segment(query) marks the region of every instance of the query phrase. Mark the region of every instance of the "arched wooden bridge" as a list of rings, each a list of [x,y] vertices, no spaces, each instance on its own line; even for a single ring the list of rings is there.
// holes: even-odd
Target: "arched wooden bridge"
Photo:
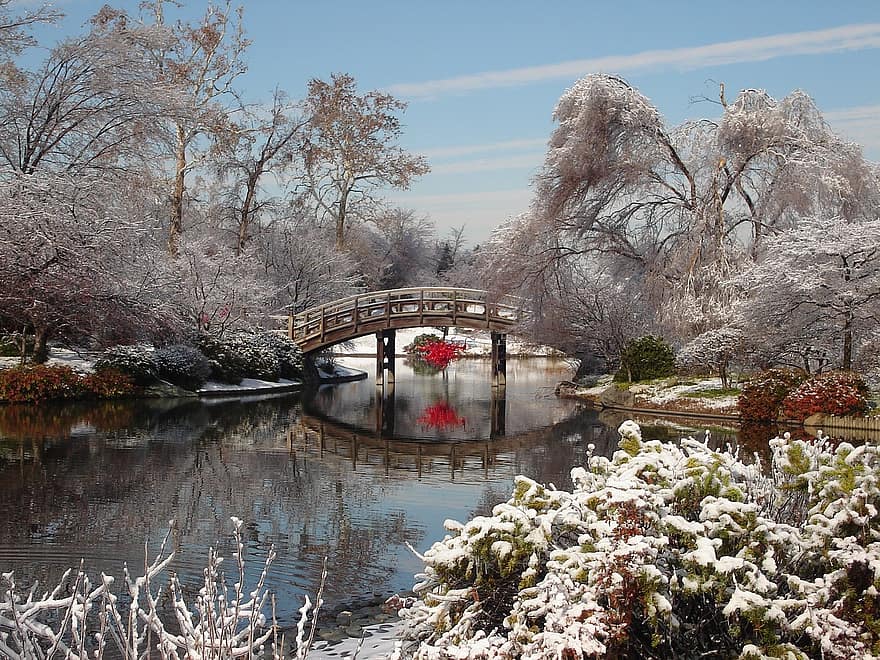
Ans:
[[[397,329],[425,327],[461,327],[490,330],[492,339],[492,386],[504,386],[506,379],[506,333],[517,326],[524,318],[523,300],[510,296],[492,296],[484,290],[442,287],[424,287],[387,290],[360,294],[308,309],[288,318],[288,336],[297,343],[306,355],[341,342],[372,334],[377,334],[377,384],[394,383],[395,333]]]
[[[386,330],[423,327],[462,327],[506,333],[523,319],[523,300],[510,296],[491,297],[487,291],[473,289],[438,287],[425,287],[386,290],[355,295],[303,311],[289,317],[288,335],[307,354],[338,343]]]

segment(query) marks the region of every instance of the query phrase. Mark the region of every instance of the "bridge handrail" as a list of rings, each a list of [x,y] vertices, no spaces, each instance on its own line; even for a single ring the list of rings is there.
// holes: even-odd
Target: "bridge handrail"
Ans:
[[[474,318],[485,317],[487,322],[492,321],[513,324],[520,320],[524,314],[525,300],[509,295],[491,296],[486,290],[452,287],[409,287],[356,294],[304,310],[289,317],[289,336],[295,340],[304,340],[323,333],[330,329],[337,329],[352,325],[357,327],[360,323],[413,315],[430,318],[451,313],[455,316]],[[452,308],[435,308],[437,302],[452,302]],[[484,308],[479,312],[468,310],[468,305],[480,305]],[[402,309],[407,304],[419,303],[417,309]],[[376,310],[382,310],[382,314],[376,314]],[[395,303],[398,309],[393,309]]]

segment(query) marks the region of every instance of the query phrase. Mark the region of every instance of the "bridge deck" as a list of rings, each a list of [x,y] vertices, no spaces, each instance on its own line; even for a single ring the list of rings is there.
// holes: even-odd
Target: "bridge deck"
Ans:
[[[492,297],[485,291],[472,289],[437,287],[386,290],[356,295],[303,311],[289,318],[288,335],[307,353],[382,330],[432,326],[443,327],[454,326],[505,332],[519,324],[523,317],[522,300],[510,296]]]

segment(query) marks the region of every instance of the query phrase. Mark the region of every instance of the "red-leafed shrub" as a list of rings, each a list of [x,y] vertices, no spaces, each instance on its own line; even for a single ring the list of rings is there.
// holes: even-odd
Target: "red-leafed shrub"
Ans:
[[[780,413],[783,400],[807,378],[804,374],[781,369],[772,369],[756,374],[743,385],[738,401],[741,419],[755,421],[776,420]]]
[[[18,367],[0,371],[0,401],[12,403],[29,403],[53,400],[91,398],[113,398],[131,395],[136,389],[130,377],[114,370],[107,370],[83,376],[66,366],[38,365],[30,367]]]
[[[432,334],[423,334],[416,337],[411,344],[404,348],[405,352],[409,353],[418,360],[422,360],[430,366],[441,371],[447,368],[450,363],[459,357],[465,352],[465,348],[460,344],[446,341]]]
[[[30,367],[17,367],[0,371],[0,400],[14,403],[21,402],[35,402],[56,399],[69,399],[83,397],[85,390],[82,377],[69,367],[65,366],[57,366],[37,365]]]
[[[444,341],[440,340],[427,345],[427,348],[423,355],[423,359],[429,364],[434,367],[441,370],[447,368],[450,363],[462,355],[465,349],[459,344]]]
[[[453,407],[447,401],[442,401],[427,407],[417,421],[423,427],[445,430],[458,427],[464,428],[466,423],[465,418],[459,416]]]
[[[128,375],[113,369],[105,369],[101,371],[87,375],[82,378],[84,388],[89,395],[99,398],[116,398],[130,396],[135,393],[136,387],[132,377]]]
[[[801,421],[814,414],[821,413],[841,416],[848,415],[864,415],[868,409],[866,396],[868,392],[867,386],[861,377],[851,372],[830,372],[815,376],[804,382],[786,396],[782,403],[782,413],[786,418]]]

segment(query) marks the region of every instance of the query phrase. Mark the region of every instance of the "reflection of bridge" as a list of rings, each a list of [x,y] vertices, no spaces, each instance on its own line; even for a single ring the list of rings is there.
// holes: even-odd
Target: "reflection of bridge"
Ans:
[[[308,354],[341,342],[375,333],[377,337],[377,384],[384,383],[386,371],[389,385],[394,381],[395,330],[428,326],[441,327],[453,326],[489,330],[492,336],[493,385],[504,385],[506,362],[506,333],[521,322],[524,314],[522,300],[508,296],[492,297],[488,292],[480,290],[438,287],[387,290],[356,295],[303,311],[289,317],[288,335]]]
[[[455,472],[464,469],[467,461],[478,460],[480,468],[486,471],[496,462],[496,457],[502,453],[533,446],[537,440],[548,433],[547,427],[509,436],[497,437],[493,439],[466,441],[411,440],[390,438],[382,434],[324,418],[305,415],[287,432],[288,450],[315,453],[322,457],[326,454],[342,457],[350,461],[354,469],[360,463],[376,463],[378,459],[388,472],[392,469],[415,470],[420,478],[424,472],[430,473],[437,464],[446,465],[454,479]],[[591,439],[604,433],[604,427],[598,422],[585,428]],[[564,433],[578,427],[568,420],[553,425],[552,429]]]

